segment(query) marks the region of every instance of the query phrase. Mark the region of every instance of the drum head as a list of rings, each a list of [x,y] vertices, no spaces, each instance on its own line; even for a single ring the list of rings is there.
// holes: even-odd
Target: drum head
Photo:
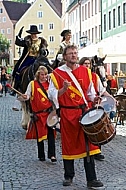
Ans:
[[[115,101],[113,100],[114,99],[108,96],[103,96],[102,98],[102,102],[101,100],[100,106],[102,106],[107,113],[112,112],[110,111],[115,111],[116,109],[115,105]]]
[[[82,116],[81,123],[83,125],[89,125],[95,123],[100,119],[102,118],[100,117],[102,117],[104,113],[104,109],[101,107],[97,107],[99,108],[96,107],[91,109],[90,109]]]
[[[47,125],[50,127],[54,127],[59,121],[59,119],[56,113],[56,110],[53,110],[48,116],[47,121]]]

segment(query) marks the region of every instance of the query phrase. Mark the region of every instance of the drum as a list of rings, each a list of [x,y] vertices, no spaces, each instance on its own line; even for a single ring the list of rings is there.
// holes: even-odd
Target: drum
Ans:
[[[97,145],[101,145],[106,144],[113,139],[116,133],[115,127],[114,126],[111,122],[110,118],[109,118],[107,113],[104,110],[104,108],[99,106],[100,107],[95,107],[90,109],[86,112],[84,114],[81,118],[80,121],[80,125],[81,123],[82,128],[87,136],[91,142],[92,144]]]
[[[112,97],[107,96],[103,96],[101,101],[100,106],[102,106],[107,113],[110,113],[112,111],[116,112],[116,104]]]
[[[56,110],[54,110],[48,115],[47,120],[47,125],[52,128],[54,129],[59,128],[59,122],[59,118],[56,113]],[[59,129],[59,130],[60,130],[61,129]]]

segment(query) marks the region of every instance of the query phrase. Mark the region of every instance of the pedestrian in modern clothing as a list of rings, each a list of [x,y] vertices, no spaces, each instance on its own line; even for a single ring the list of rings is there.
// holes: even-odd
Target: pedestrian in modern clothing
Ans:
[[[96,175],[94,159],[94,155],[101,152],[100,151],[99,147],[94,145],[89,141],[82,128],[79,122],[80,118],[85,111],[89,108],[89,102],[92,101],[96,103],[99,99],[95,95],[95,91],[91,77],[91,70],[85,67],[78,64],[77,65],[78,55],[77,47],[73,45],[68,45],[64,50],[63,54],[63,58],[67,63],[55,69],[51,75],[51,78],[48,92],[50,99],[57,98],[58,104],[59,102],[60,114],[61,137],[62,147],[62,155],[64,167],[64,176],[65,180],[63,182],[63,186],[71,186],[73,178],[75,174],[74,167],[74,159],[84,158],[84,165],[86,174],[87,186],[90,187],[99,187],[103,186],[102,182],[97,179]],[[75,82],[75,78],[73,81],[73,75],[80,84],[79,86]],[[82,91],[80,91],[79,87],[80,85]]]
[[[126,95],[126,81],[124,81],[123,86],[119,88],[118,93],[117,91],[117,95],[123,94],[121,95]]]
[[[37,58],[40,54],[40,52],[43,48],[43,55],[46,55],[48,51],[47,52],[47,47],[48,45],[46,40],[42,37],[39,37],[36,35],[42,33],[39,31],[38,30],[36,25],[31,25],[30,28],[30,30],[25,31],[30,34],[23,38],[21,38],[21,37],[23,30],[24,27],[21,28],[18,35],[17,34],[15,44],[20,47],[23,47],[23,52],[20,58],[16,64],[13,71],[12,75],[14,83],[13,85],[15,89],[19,89],[18,88],[20,84],[21,76],[20,78],[20,73],[26,68],[34,63]],[[13,90],[11,94],[10,92],[10,95],[15,95],[15,93]]]
[[[49,114],[52,110],[52,102],[48,99],[47,92],[49,84],[48,80],[47,79],[48,75],[48,71],[45,66],[40,66],[37,71],[35,76],[36,76],[35,80],[30,82],[25,93],[24,95],[23,93],[23,100],[29,100],[30,98],[30,103],[32,111],[32,124],[31,122],[29,123],[28,132],[26,135],[26,139],[30,138],[29,137],[29,133],[31,133],[31,131],[35,131],[35,134],[34,133],[33,136],[35,135],[35,139],[36,138],[37,138],[38,152],[38,157],[40,161],[45,161],[44,141],[44,140],[48,139],[48,158],[51,159],[52,162],[56,162],[57,161],[55,157],[55,130],[47,126],[47,118]]]
[[[3,95],[3,91],[5,91],[5,95],[6,97],[7,90],[7,86],[6,86],[8,79],[9,81],[9,76],[6,72],[6,68],[3,67],[1,70],[0,80],[2,85],[1,93],[1,97]]]
[[[0,92],[2,89],[2,84],[0,82]]]

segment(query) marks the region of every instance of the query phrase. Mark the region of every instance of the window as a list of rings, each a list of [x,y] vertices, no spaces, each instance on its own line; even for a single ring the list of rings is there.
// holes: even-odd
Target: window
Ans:
[[[88,37],[90,41],[90,28],[88,31]]]
[[[84,6],[82,6],[82,21],[84,21]]]
[[[94,28],[92,28],[92,44],[94,41]]]
[[[38,18],[42,18],[43,16],[43,12],[42,11],[38,11],[37,16]]]
[[[85,20],[87,20],[87,3],[85,6]]]
[[[88,18],[90,18],[90,2],[88,2]]]
[[[113,28],[115,28],[116,24],[116,14],[114,13],[116,13],[114,8],[113,11]]]
[[[98,8],[100,13],[101,11],[101,0],[99,0],[99,7]],[[109,1],[110,1],[111,0],[109,0]]]
[[[49,27],[50,31],[52,29],[54,29],[54,24],[53,23],[49,23]]]
[[[76,34],[76,44],[78,44],[78,41],[79,37],[77,36],[79,36],[77,32]]]
[[[123,6],[123,24],[125,24],[126,22],[126,3],[124,3]]]
[[[106,14],[104,14],[104,32],[106,32]]]
[[[111,11],[109,11],[109,30],[111,30]]]
[[[97,14],[97,0],[95,0],[95,14]]]
[[[126,71],[126,64],[124,63],[120,63],[120,70],[125,71]]]
[[[112,75],[114,75],[114,74],[117,69],[117,63],[112,63]]]
[[[6,17],[3,17],[2,20],[4,22],[6,22]]]
[[[43,30],[43,24],[39,24],[38,27],[39,30]]]
[[[99,25],[99,39],[101,39],[101,25]]]
[[[11,34],[11,29],[9,28],[7,28],[7,34]]]
[[[50,49],[49,53],[50,55],[54,55],[54,49]]]
[[[122,25],[121,24],[121,14],[120,5],[118,8],[118,26]]]
[[[49,42],[54,42],[54,36],[49,36]]]
[[[5,32],[5,30],[3,29],[1,29],[1,34],[4,34]]]
[[[10,39],[8,39],[9,44],[11,45],[12,44],[12,40]]]
[[[0,13],[3,13],[3,9],[1,7],[0,9]]]
[[[97,26],[95,26],[95,39],[97,43]]]
[[[91,2],[91,10],[92,14],[91,12],[92,16],[94,15],[93,8],[94,7],[93,4],[93,0]]]

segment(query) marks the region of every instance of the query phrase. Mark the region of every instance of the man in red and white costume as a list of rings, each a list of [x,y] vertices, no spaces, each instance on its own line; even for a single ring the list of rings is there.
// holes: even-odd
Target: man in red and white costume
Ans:
[[[95,91],[92,80],[91,70],[77,64],[78,56],[77,47],[73,45],[68,45],[64,50],[63,54],[63,58],[67,63],[55,69],[52,74],[48,91],[49,96],[56,104],[56,100],[58,100],[56,106],[60,108],[60,118],[61,133],[62,151],[62,155],[64,166],[64,171],[65,169],[64,176],[65,180],[63,182],[63,186],[71,186],[73,178],[75,174],[74,167],[74,159],[84,158],[84,165],[86,174],[87,186],[90,187],[102,187],[103,185],[101,181],[97,179],[95,170],[95,166],[94,159],[93,155],[100,153],[99,147],[91,144],[85,136],[82,128],[79,123],[80,117],[89,107],[89,104],[92,100],[95,104],[98,100],[95,95]],[[68,73],[72,73],[79,83],[84,94],[78,90],[78,86],[77,86]]]

